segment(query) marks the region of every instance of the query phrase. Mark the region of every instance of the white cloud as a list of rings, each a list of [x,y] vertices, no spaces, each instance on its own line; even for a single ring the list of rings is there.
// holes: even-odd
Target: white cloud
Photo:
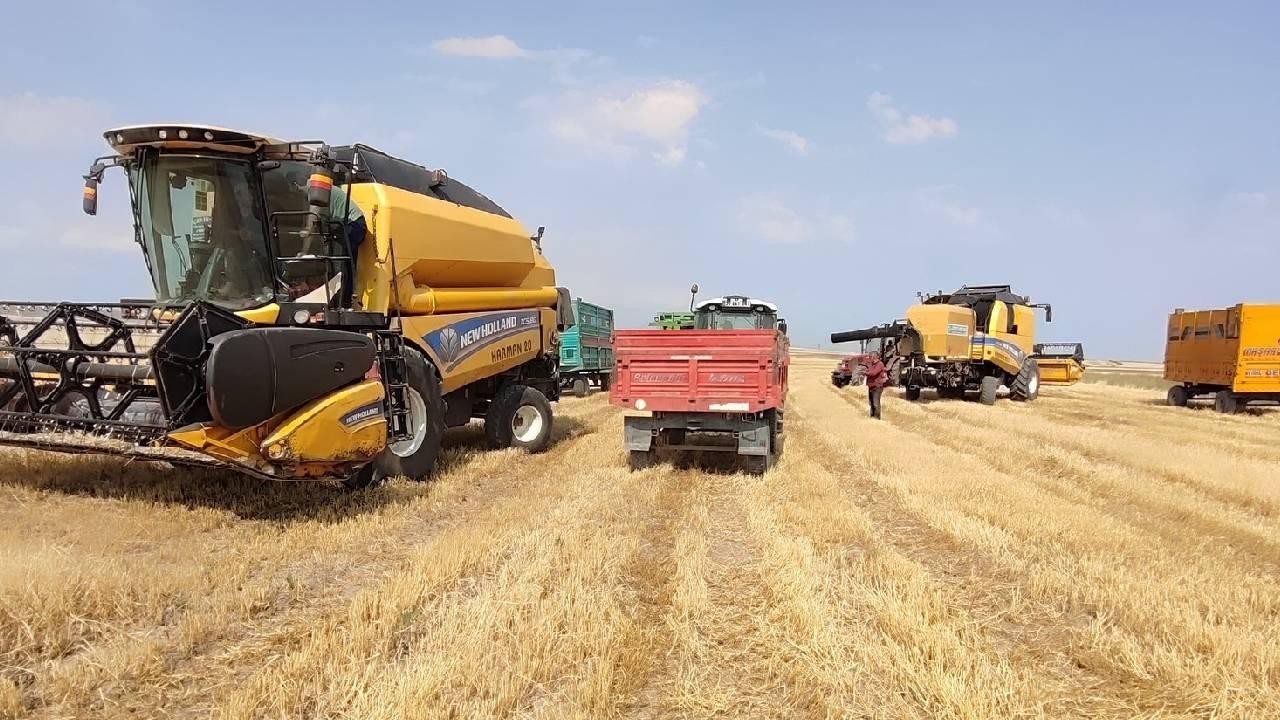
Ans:
[[[958,125],[953,119],[944,117],[940,118],[912,114],[904,117],[904,113],[894,105],[891,97],[878,91],[872,93],[867,102],[867,107],[878,119],[882,127],[884,140],[892,144],[921,144],[934,139],[955,137],[958,133]]]
[[[806,155],[813,147],[812,143],[805,137],[791,130],[766,128],[757,124],[757,131],[764,136],[779,142],[792,151],[800,155]]]
[[[1278,199],[1272,196],[1268,193],[1259,191],[1257,192],[1242,192],[1232,193],[1227,196],[1228,203],[1236,206],[1260,209],[1267,208]]]
[[[23,147],[44,144],[50,141],[72,138],[74,142],[82,142],[86,137],[102,131],[106,116],[105,109],[93,101],[74,97],[44,96],[29,92],[0,98],[0,145]]]
[[[941,218],[951,225],[964,228],[976,228],[984,226],[985,214],[980,208],[956,199],[957,188],[953,185],[942,185],[921,188],[917,192],[918,200],[925,210]]]
[[[963,205],[956,203],[945,203],[938,208],[943,217],[951,224],[964,227],[973,227],[979,224],[982,218],[982,211],[975,207]]]
[[[533,53],[522,47],[506,35],[493,35],[485,37],[453,37],[437,40],[432,43],[433,50],[440,54],[452,56],[497,59],[512,59],[533,57]]]
[[[679,165],[686,159],[690,129],[707,101],[705,94],[694,84],[683,81],[663,81],[624,95],[602,95],[566,98],[560,113],[553,117],[550,125],[553,133],[563,140],[598,148],[626,151],[646,148],[661,165]]]
[[[807,213],[798,212],[775,193],[762,193],[747,195],[739,203],[737,213],[738,225],[742,231],[770,243],[785,244],[798,244],[814,239],[835,239],[847,242],[854,240],[854,228],[852,220],[846,215],[837,213],[833,214],[817,209]]]

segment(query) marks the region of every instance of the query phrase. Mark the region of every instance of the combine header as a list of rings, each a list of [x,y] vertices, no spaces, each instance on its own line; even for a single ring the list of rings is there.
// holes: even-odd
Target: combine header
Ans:
[[[445,428],[483,417],[491,445],[540,451],[550,441],[551,401],[558,397],[558,331],[572,322],[572,306],[541,251],[541,232],[535,237],[488,198],[443,174],[360,145],[332,148],[317,142],[289,142],[211,126],[157,125],[120,128],[104,134],[114,153],[96,161],[85,178],[84,210],[96,214],[99,184],[108,167],[122,167],[128,172],[136,236],[154,284],[155,299],[105,304],[11,302],[0,304],[0,444],[221,466],[269,479],[340,479],[354,487],[391,475],[430,476]]]

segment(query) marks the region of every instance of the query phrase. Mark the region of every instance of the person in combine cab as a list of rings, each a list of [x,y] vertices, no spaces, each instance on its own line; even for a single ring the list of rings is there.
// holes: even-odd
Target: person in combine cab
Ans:
[[[887,368],[877,354],[871,353],[860,356],[858,363],[863,370],[865,382],[867,388],[870,408],[870,418],[881,419],[881,399],[883,391],[889,380]]]

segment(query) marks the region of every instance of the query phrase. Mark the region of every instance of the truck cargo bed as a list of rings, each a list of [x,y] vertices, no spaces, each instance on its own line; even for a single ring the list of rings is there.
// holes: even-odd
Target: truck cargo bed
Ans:
[[[700,412],[755,413],[782,407],[785,401],[788,363],[785,339],[775,330],[626,330],[615,333],[614,346],[617,371],[610,398],[613,404],[637,410],[656,412]]]

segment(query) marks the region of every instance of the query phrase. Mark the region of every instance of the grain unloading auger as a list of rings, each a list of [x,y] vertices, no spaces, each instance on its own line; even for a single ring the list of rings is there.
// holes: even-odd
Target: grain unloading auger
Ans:
[[[84,211],[96,214],[98,185],[107,166],[128,170],[136,236],[155,286],[156,299],[111,304],[0,302],[0,444],[221,466],[271,479],[334,478],[362,486],[389,474],[424,478],[432,472],[445,428],[483,418],[490,445],[538,451],[549,443],[552,420],[550,402],[558,397],[558,333],[573,321],[568,291],[555,285],[555,272],[541,253],[541,241],[488,198],[443,174],[360,145],[333,148],[317,143],[286,142],[211,126],[159,125],[122,128],[105,134],[115,154],[97,160],[86,177]]]

